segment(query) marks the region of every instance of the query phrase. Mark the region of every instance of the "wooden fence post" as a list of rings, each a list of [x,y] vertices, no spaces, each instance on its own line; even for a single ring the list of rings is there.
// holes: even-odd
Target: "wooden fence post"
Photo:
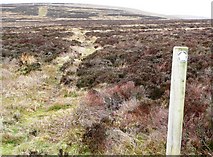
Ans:
[[[182,133],[183,118],[184,108],[185,88],[186,84],[187,61],[188,57],[188,47],[179,47],[175,46],[173,49],[172,67],[171,82],[170,93],[169,114],[168,125],[167,142],[166,155],[180,155]]]

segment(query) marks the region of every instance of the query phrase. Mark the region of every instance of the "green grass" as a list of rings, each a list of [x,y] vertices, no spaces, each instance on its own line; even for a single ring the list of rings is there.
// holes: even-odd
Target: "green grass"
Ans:
[[[71,92],[66,92],[64,95],[64,97],[71,97],[75,98],[79,96],[75,91]]]
[[[13,152],[15,148],[15,145],[10,143],[6,144],[2,144],[2,154],[5,155],[14,155]]]
[[[46,110],[49,111],[57,111],[57,110],[70,108],[70,105],[68,104],[53,104],[55,105],[51,106]]]
[[[26,138],[26,134],[22,133],[18,133],[18,129],[16,128],[12,128],[10,131],[12,132],[8,133],[10,132],[6,133],[3,133],[2,140],[2,154],[7,155],[11,155],[15,152],[13,152],[16,146],[17,146],[23,142]]]
[[[2,155],[12,155],[17,154],[24,155],[29,154],[30,151],[36,151],[42,154],[46,153],[56,155],[60,152],[58,150],[62,148],[70,154],[79,154],[80,151],[84,154],[89,154],[88,150],[84,147],[82,145],[80,140],[83,133],[81,130],[75,129],[73,130],[72,137],[76,143],[69,145],[69,140],[62,140],[66,138],[66,132],[70,130],[72,133],[72,128],[63,128],[63,124],[67,119],[63,122],[63,117],[68,117],[77,106],[78,100],[81,95],[81,92],[75,91],[69,91],[69,88],[60,86],[61,71],[59,69],[57,64],[47,63],[49,64],[41,64],[38,69],[32,69],[35,67],[31,67],[12,65],[17,63],[9,62],[2,67],[7,72],[3,77],[6,85],[4,90],[7,91],[7,95],[3,95],[2,103],[4,120],[4,126],[2,142]],[[40,8],[40,14],[45,14],[47,8]],[[7,68],[11,66],[17,66],[17,69]],[[60,136],[57,131],[61,131],[61,129],[64,129]],[[15,114],[16,120],[14,117]]]
[[[46,153],[50,155],[58,154],[57,153],[57,149],[54,143],[52,143],[45,139],[41,137],[36,137],[34,138],[29,141],[23,143],[16,147],[14,151],[15,152],[18,154],[22,154],[24,152],[28,154],[32,151],[35,151],[39,153]]]

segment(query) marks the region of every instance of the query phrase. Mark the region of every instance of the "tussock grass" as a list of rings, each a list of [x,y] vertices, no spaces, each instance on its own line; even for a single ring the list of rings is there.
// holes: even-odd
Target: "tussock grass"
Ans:
[[[2,140],[2,152],[4,155],[23,154],[29,154],[32,152],[36,152],[42,154],[58,154],[59,149],[69,150],[74,153],[79,151],[80,143],[67,146],[68,141],[62,142],[72,127],[72,123],[73,111],[78,104],[78,100],[81,95],[81,91],[76,91],[76,89],[71,89],[59,85],[60,76],[59,66],[55,64],[56,62],[41,65],[41,71],[33,70],[29,73],[24,74],[19,71],[18,60],[13,60],[5,59],[1,67],[3,84],[1,92],[3,97],[2,102],[2,113],[4,126]],[[75,131],[71,134],[75,135]]]

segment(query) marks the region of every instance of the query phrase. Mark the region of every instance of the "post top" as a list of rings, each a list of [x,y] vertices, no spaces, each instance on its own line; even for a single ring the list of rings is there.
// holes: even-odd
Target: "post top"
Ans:
[[[175,46],[174,45],[173,50],[178,49],[188,51],[188,47],[184,46]]]

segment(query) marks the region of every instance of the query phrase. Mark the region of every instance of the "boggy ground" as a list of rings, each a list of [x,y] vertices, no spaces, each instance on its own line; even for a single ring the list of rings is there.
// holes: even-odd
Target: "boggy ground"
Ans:
[[[36,26],[23,22],[11,27],[11,23],[4,23],[2,38],[3,39],[2,56],[2,101],[3,130],[2,134],[3,154],[54,154],[66,152],[72,154],[165,154],[169,95],[172,51],[173,46],[179,46],[183,45],[189,47],[189,55],[183,131],[182,154],[202,154],[211,155],[213,147],[211,126],[212,122],[211,76],[212,56],[211,52],[212,42],[212,34],[209,20],[167,20],[163,19],[147,20],[111,20],[107,20],[63,21],[55,21],[53,25],[47,22]]]

